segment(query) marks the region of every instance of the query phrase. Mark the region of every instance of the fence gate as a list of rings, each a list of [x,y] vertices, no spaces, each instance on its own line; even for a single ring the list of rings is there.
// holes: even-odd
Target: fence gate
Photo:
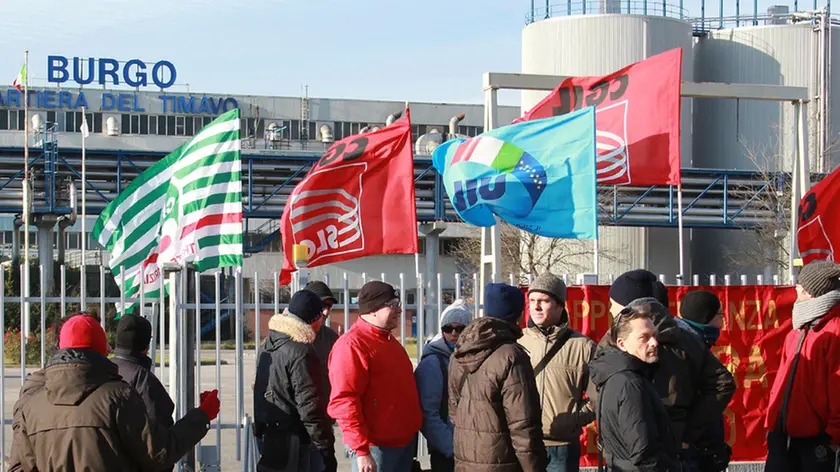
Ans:
[[[246,339],[261,340],[266,333],[261,333],[260,312],[265,309],[272,314],[282,312],[288,305],[282,302],[275,272],[271,285],[274,303],[264,303],[259,274],[253,274],[253,293],[245,293],[243,274],[238,270],[200,274],[190,269],[167,271],[158,283],[169,294],[163,298],[108,296],[109,286],[105,267],[99,267],[99,289],[79,295],[86,285],[73,286],[68,297],[68,277],[72,271],[60,266],[59,296],[48,296],[42,289],[36,296],[22,297],[19,281],[24,279],[24,266],[12,268],[8,262],[0,265],[0,325],[5,328],[0,344],[5,360],[0,367],[0,455],[7,460],[11,449],[12,408],[26,374],[43,367],[57,348],[61,320],[82,310],[98,318],[109,333],[114,333],[113,314],[133,305],[153,324],[153,334],[149,355],[154,360],[152,369],[167,389],[176,407],[176,419],[198,405],[200,391],[218,390],[222,409],[207,435],[179,464],[179,471],[255,471],[256,455],[251,429],[253,409],[252,390],[260,344],[255,342],[246,346]],[[376,278],[397,286],[403,308],[399,336],[402,344],[430,339],[437,332],[439,315],[445,307],[441,278],[437,274],[436,294],[426,292],[432,285],[419,274],[413,289],[407,289],[405,275],[401,273],[391,280],[384,274]],[[344,311],[343,323],[333,323],[332,327],[342,333],[352,324],[351,312],[359,308],[352,300],[347,274],[343,275],[342,288],[335,292],[341,303],[333,306],[333,311]],[[478,277],[455,274],[452,298],[457,299],[478,293]],[[725,285],[749,283],[747,275],[734,278],[727,275],[722,278]],[[510,275],[509,284],[528,283],[532,277]],[[424,344],[419,342],[409,355],[419,362]],[[44,269],[40,267],[37,286],[43,287]],[[411,336],[407,337],[406,325],[416,325]],[[421,435],[420,458],[427,456]],[[0,472],[6,472],[8,465],[5,459],[0,465]],[[110,291],[120,293],[121,279]],[[292,289],[299,289],[299,280],[293,279]],[[480,311],[481,305],[474,304],[475,317]],[[406,303],[410,294],[414,295],[414,303]],[[709,285],[716,285],[718,280],[712,276]],[[754,279],[761,285],[765,280],[759,276]],[[779,283],[779,276],[773,276],[774,285]],[[336,451],[344,449],[337,440]],[[694,276],[693,283],[699,285],[699,277]],[[562,278],[568,283],[573,281],[566,275]],[[16,293],[7,293],[9,286]]]

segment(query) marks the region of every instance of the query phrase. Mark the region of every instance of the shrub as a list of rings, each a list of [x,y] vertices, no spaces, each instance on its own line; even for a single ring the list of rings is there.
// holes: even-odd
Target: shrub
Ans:
[[[19,364],[21,360],[21,333],[19,329],[15,328],[8,328],[4,335],[4,349],[5,361],[15,364]],[[26,349],[26,364],[40,364],[40,352],[41,346],[40,331],[31,332],[27,338]],[[52,328],[47,328],[46,333],[46,356],[48,357],[52,355],[58,343],[58,333]]]

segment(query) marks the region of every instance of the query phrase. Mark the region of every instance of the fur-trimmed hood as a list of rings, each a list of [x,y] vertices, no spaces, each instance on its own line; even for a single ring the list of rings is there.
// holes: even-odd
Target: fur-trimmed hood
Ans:
[[[269,320],[269,330],[273,331],[280,334],[284,334],[293,341],[308,344],[313,344],[317,336],[312,327],[293,315],[284,313],[275,315]]]

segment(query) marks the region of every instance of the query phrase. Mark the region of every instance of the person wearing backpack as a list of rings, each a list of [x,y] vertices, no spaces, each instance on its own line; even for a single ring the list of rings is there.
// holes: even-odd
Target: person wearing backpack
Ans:
[[[594,400],[596,393],[590,378],[588,365],[594,356],[596,345],[591,339],[571,329],[568,314],[565,308],[566,286],[561,279],[550,273],[543,273],[531,285],[528,292],[530,321],[518,342],[528,351],[535,375],[542,411],[542,425],[543,437],[548,455],[547,472],[578,472],[581,453],[580,436],[583,428],[596,419],[589,398]]]
[[[449,419],[448,394],[447,382],[450,358],[461,333],[472,318],[472,313],[468,304],[463,300],[458,300],[442,312],[440,320],[441,333],[425,346],[422,358],[415,371],[415,375],[423,416],[423,421],[421,431],[428,442],[431,459],[431,472],[454,472],[454,456],[453,441],[454,427]]]

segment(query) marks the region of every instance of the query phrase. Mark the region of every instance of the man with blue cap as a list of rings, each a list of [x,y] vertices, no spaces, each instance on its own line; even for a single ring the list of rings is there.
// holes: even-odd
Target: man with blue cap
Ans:
[[[485,289],[484,317],[472,321],[464,330],[458,340],[450,363],[448,387],[449,391],[449,412],[454,428],[454,444],[455,470],[466,472],[502,471],[545,472],[547,465],[546,450],[543,441],[540,402],[533,370],[528,353],[516,342],[523,335],[520,323],[524,308],[524,295],[520,289],[506,284],[488,284]]]

